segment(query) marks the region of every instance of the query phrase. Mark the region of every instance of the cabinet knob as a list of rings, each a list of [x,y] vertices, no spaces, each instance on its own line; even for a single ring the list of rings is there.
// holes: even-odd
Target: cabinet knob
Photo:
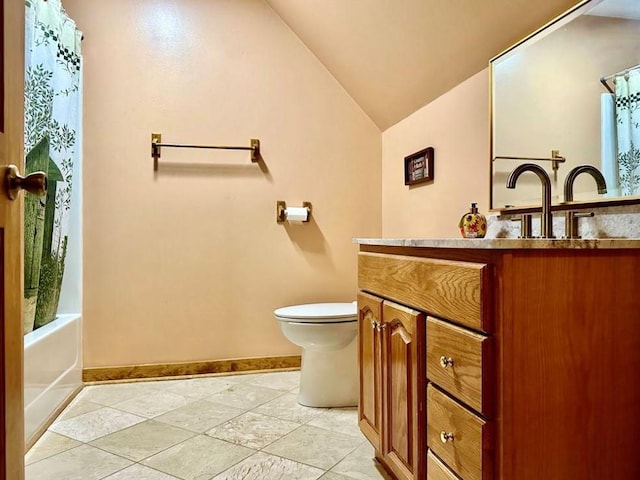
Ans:
[[[442,431],[440,434],[440,438],[442,443],[454,442],[454,434],[450,432],[446,432]]]
[[[454,365],[454,361],[451,357],[441,356],[439,362],[442,368],[452,367]]]
[[[373,320],[375,319],[370,319],[371,325],[373,329],[378,329],[378,325],[377,321]]]

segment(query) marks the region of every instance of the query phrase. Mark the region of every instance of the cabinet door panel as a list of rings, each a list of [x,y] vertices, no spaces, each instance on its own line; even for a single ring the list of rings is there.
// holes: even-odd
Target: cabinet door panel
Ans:
[[[384,419],[383,440],[382,444],[383,456],[399,480],[418,478],[422,462],[422,443],[419,430],[421,415],[424,410],[423,405],[419,404],[419,391],[424,381],[424,354],[420,355],[418,350],[420,334],[418,330],[424,335],[424,319],[422,313],[385,301],[383,308],[383,369],[383,388],[384,400],[383,405]]]
[[[381,367],[381,356],[380,323],[382,319],[382,299],[363,293],[359,293],[358,298],[359,317],[358,324],[358,353],[360,377],[359,382],[360,395],[358,408],[360,429],[378,452],[381,448],[380,433],[382,418]]]

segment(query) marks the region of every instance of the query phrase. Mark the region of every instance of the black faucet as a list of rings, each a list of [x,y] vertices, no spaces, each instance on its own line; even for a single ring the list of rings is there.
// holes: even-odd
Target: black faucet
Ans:
[[[553,235],[553,217],[550,209],[551,205],[551,183],[547,172],[541,167],[535,164],[529,163],[525,163],[515,168],[510,174],[506,183],[506,188],[514,189],[519,176],[523,173],[529,171],[535,173],[541,181],[542,185],[542,204],[541,227],[541,234],[542,238],[555,238]]]
[[[599,194],[603,194],[607,192],[606,182],[601,172],[596,168],[590,165],[580,165],[575,167],[570,171],[565,179],[564,188],[564,196],[565,202],[573,201],[573,188],[576,177],[582,173],[589,173],[595,179]],[[565,236],[568,238],[580,238],[578,230],[578,217],[593,217],[593,212],[585,213],[577,213],[568,209],[565,215]]]
[[[599,194],[603,194],[607,192],[606,182],[601,172],[596,168],[590,165],[580,165],[573,168],[568,174],[565,179],[564,188],[564,198],[565,202],[573,201],[573,188],[576,177],[582,173],[589,173],[595,180],[597,184]]]

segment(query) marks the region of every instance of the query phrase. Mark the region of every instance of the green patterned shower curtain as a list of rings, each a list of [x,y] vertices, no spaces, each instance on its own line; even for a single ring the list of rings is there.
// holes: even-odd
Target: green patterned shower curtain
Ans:
[[[620,186],[622,195],[640,195],[640,70],[631,70],[627,78],[623,75],[617,76],[615,80],[616,90],[616,114],[618,151],[617,155]]]
[[[26,172],[45,171],[48,175],[48,191],[46,197],[39,197],[29,194],[25,197],[25,334],[55,319],[61,289],[67,246],[69,215],[71,200],[73,165],[81,159],[81,33],[63,9],[60,0],[26,0],[25,98],[25,138]]]

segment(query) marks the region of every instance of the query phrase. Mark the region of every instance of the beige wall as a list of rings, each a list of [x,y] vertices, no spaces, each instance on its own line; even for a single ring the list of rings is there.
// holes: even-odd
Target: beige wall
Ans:
[[[351,237],[381,235],[380,131],[266,3],[258,0],[182,0],[101,1],[65,0],[66,8],[84,32],[85,92],[84,121],[84,335],[85,367],[291,354],[300,351],[283,337],[271,312],[278,306],[307,302],[354,300],[356,289],[356,249]],[[154,175],[150,150],[150,132],[162,132],[164,142],[247,145],[251,137],[260,138],[268,173],[249,163],[248,152],[208,152],[189,150],[164,150],[159,172]],[[275,201],[281,199],[298,206],[304,199],[313,203],[313,221],[308,225],[278,225],[275,221]]]
[[[481,212],[487,213],[489,197],[489,176],[488,73],[485,69],[382,133],[382,193],[383,237],[459,237],[458,220],[469,208],[470,202],[477,202]],[[410,187],[404,185],[404,157],[429,145],[435,148],[434,182],[418,184]]]

